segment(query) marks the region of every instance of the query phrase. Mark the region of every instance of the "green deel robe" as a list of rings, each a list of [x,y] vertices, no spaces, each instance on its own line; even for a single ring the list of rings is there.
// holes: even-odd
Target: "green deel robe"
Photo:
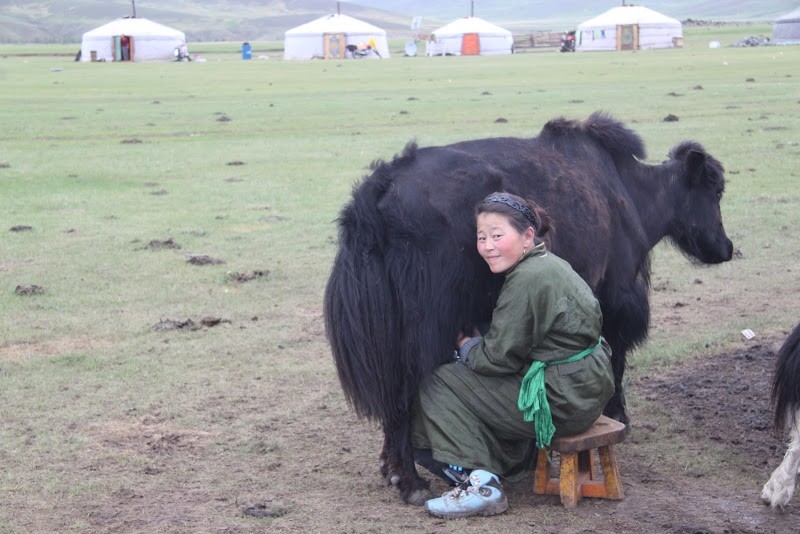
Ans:
[[[488,332],[469,349],[466,361],[446,364],[436,369],[430,381],[422,385],[412,420],[412,447],[431,450],[436,460],[470,469],[483,469],[513,480],[520,478],[533,467],[535,447],[534,423],[525,421],[517,406],[521,383],[533,360],[548,362],[562,360],[597,344],[601,336],[602,316],[599,304],[588,286],[567,262],[548,252],[543,244],[539,244],[507,273]],[[592,354],[576,362],[552,365],[545,369],[546,389],[557,437],[578,434],[589,428],[599,416],[614,390],[613,373],[609,359],[611,351],[605,340]]]

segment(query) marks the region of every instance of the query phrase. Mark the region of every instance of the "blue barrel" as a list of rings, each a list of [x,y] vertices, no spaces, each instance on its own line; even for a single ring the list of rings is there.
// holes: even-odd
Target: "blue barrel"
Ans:
[[[241,49],[242,57],[243,60],[248,60],[252,59],[252,47],[248,42],[244,42]]]

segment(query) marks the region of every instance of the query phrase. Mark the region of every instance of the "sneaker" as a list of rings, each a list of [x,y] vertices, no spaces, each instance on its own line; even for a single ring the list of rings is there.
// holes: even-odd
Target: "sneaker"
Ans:
[[[487,516],[502,513],[508,509],[507,499],[499,480],[497,476],[484,470],[473,470],[470,475],[468,482],[444,494],[439,498],[428,500],[425,505],[427,511],[433,516],[447,519],[468,517],[475,515]]]

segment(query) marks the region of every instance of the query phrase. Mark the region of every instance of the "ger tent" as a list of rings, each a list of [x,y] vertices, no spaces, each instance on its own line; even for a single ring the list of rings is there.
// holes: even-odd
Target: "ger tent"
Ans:
[[[800,7],[774,20],[773,26],[773,42],[776,44],[800,44]]]
[[[347,46],[362,47],[369,44],[376,53],[367,54],[362,57],[386,58],[390,56],[386,34],[386,31],[373,25],[346,15],[332,13],[286,31],[284,46],[284,59],[291,60],[306,60],[315,58],[332,59],[340,59],[353,57]]]
[[[186,38],[184,33],[175,29],[156,23],[144,18],[130,17],[117,19],[83,34],[81,48],[81,61],[119,61],[128,60],[136,62],[149,61],[167,61],[176,59],[174,51],[185,44]],[[126,42],[128,46],[127,55],[125,49]]]
[[[632,50],[683,47],[682,25],[679,21],[645,7],[636,5],[626,5],[613,8],[596,17],[586,21],[577,27],[577,51],[618,50]]]
[[[439,28],[433,32],[426,44],[426,56],[443,55],[484,55],[511,54],[513,50],[513,36],[510,31],[476,17],[464,17]]]

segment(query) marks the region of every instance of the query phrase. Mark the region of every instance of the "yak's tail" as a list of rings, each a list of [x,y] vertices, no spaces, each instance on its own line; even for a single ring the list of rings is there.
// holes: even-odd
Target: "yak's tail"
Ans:
[[[451,358],[457,329],[456,280],[460,279],[459,267],[438,268],[449,263],[435,243],[435,239],[425,235],[426,227],[420,221],[424,215],[414,212],[415,206],[401,205],[392,189],[394,172],[414,158],[416,147],[412,142],[391,164],[375,162],[373,174],[354,188],[352,200],[342,209],[339,219],[339,248],[324,295],[324,315],[326,332],[342,387],[348,401],[360,416],[378,420],[384,424],[407,418],[419,385],[447,355],[448,343]]]
[[[368,181],[355,190],[351,202],[343,208],[339,220],[339,248],[324,294],[324,312],[326,333],[331,347],[339,378],[347,399],[359,415],[383,420],[388,393],[379,389],[386,383],[375,378],[385,376],[389,355],[383,351],[396,351],[400,333],[396,318],[396,293],[388,279],[383,254],[385,224],[376,206],[390,185],[388,181]]]
[[[778,352],[773,382],[771,399],[774,410],[774,425],[777,431],[784,431],[794,419],[795,412],[800,408],[800,323],[799,322],[783,344]]]

